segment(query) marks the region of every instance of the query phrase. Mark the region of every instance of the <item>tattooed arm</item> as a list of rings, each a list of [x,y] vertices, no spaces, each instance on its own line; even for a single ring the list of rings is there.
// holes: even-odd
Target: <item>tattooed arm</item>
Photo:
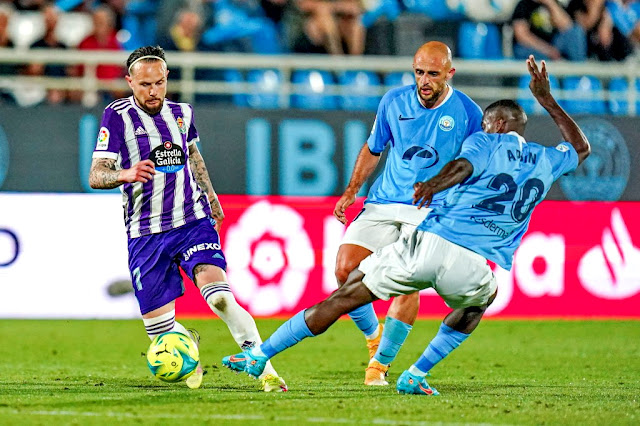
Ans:
[[[207,194],[210,204],[213,218],[216,220],[216,230],[219,231],[224,219],[224,214],[217,195],[213,188],[204,160],[195,143],[189,146],[189,159],[190,167],[194,175],[196,181],[202,190]]]
[[[92,189],[110,189],[115,188],[124,183],[140,182],[145,183],[152,179],[152,176],[155,174],[154,163],[149,159],[141,161],[135,164],[129,169],[125,169],[117,170],[115,165],[116,159],[100,158],[94,158],[92,162],[89,177],[89,183]]]

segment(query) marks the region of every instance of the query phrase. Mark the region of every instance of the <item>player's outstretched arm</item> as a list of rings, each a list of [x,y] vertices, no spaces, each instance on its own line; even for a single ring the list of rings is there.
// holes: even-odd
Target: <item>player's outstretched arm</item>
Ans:
[[[343,194],[335,206],[333,214],[341,223],[346,224],[347,220],[345,214],[346,209],[354,203],[358,192],[366,180],[371,176],[379,162],[381,156],[372,154],[367,143],[365,143],[358,156],[348,185]]]
[[[145,183],[152,179],[153,175],[156,173],[154,163],[149,159],[138,162],[128,169],[116,170],[116,159],[98,158],[93,159],[89,175],[89,183],[92,189],[110,189],[115,188],[125,183],[141,182]]]
[[[225,216],[218,198],[210,179],[209,174],[201,154],[195,143],[194,143],[189,146],[189,163],[195,179],[202,190],[207,194],[210,204],[212,215],[216,222],[216,230],[219,232]]]
[[[531,80],[529,86],[532,93],[541,106],[545,108],[561,131],[562,137],[574,147],[578,155],[579,165],[590,153],[590,145],[586,137],[577,124],[557,102],[550,92],[550,83],[545,60],[541,61],[541,68],[539,69],[537,64],[533,55],[530,55],[526,62],[528,70],[531,76]]]
[[[418,182],[414,184],[414,190],[413,205],[417,204],[419,208],[429,206],[435,194],[462,182],[471,175],[473,171],[473,167],[469,161],[463,158],[460,158],[447,163],[437,175],[425,182]]]

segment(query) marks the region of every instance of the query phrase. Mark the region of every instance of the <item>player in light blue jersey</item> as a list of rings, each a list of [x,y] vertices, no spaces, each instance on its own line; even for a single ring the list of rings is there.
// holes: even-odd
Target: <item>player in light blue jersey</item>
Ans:
[[[433,288],[453,310],[445,318],[437,334],[417,361],[398,378],[396,387],[399,393],[426,395],[439,395],[426,381],[425,377],[429,370],[461,344],[478,325],[484,313],[497,294],[496,280],[487,262],[488,257],[509,270],[513,254],[526,230],[533,209],[544,197],[552,183],[562,175],[572,171],[589,155],[590,146],[580,128],[558,104],[550,93],[549,80],[544,60],[540,71],[532,56],[526,61],[531,76],[530,89],[537,100],[549,113],[559,128],[565,141],[554,147],[545,147],[522,138],[526,123],[526,114],[516,102],[508,100],[498,101],[485,110],[482,123],[484,131],[466,139],[457,158],[445,165],[439,173],[425,182],[416,182],[413,200],[419,207],[429,206],[439,193],[450,188],[445,201],[432,212],[411,235],[383,248],[366,258],[349,276],[347,282],[323,302],[300,312],[284,324],[261,345],[243,353],[247,360],[244,372],[257,377],[269,359],[303,339],[323,333],[342,315],[375,300],[413,293],[426,288]]]
[[[370,189],[363,210],[348,227],[338,252],[336,262],[336,276],[339,286],[343,284],[352,270],[366,257],[378,249],[411,234],[431,209],[418,210],[413,204],[413,183],[434,177],[445,164],[456,157],[465,138],[481,129],[482,110],[471,99],[448,84],[456,71],[452,66],[450,49],[442,42],[428,42],[419,48],[414,57],[413,68],[416,84],[390,90],[381,100],[371,134],[358,156],[349,184],[333,211],[337,219],[346,225],[345,211],[355,200],[357,193],[376,168],[382,152],[388,147],[388,154],[383,170]],[[388,368],[407,336],[417,315],[420,295],[416,294],[395,298],[388,312],[384,328],[379,324],[372,305],[364,306],[349,314],[366,336],[370,359],[365,376],[365,385],[387,385],[385,378]],[[438,194],[431,205],[438,206],[444,198],[444,194]]]

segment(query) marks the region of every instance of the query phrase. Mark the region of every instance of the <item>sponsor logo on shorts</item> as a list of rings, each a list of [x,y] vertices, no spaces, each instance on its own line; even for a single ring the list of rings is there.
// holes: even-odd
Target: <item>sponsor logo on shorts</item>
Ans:
[[[184,261],[188,261],[192,255],[198,252],[208,250],[216,250],[218,251],[222,249],[219,243],[202,243],[197,245],[193,246],[184,252],[183,255]]]

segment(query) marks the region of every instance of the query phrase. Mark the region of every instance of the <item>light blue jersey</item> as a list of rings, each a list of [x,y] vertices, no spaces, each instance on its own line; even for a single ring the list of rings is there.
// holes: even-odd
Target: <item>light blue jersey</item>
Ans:
[[[527,229],[533,208],[545,197],[553,182],[562,175],[572,171],[578,166],[578,155],[570,143],[564,142],[555,147],[545,147],[536,143],[528,143],[514,131],[507,134],[489,134],[479,131],[464,142],[458,157],[468,160],[473,165],[473,173],[466,181],[448,191],[443,205],[431,212],[418,228],[438,235],[454,243],[469,249],[496,263],[507,270],[511,269],[513,255]]]
[[[373,184],[364,203],[384,204],[393,203],[412,204],[414,191],[413,187],[414,183],[427,180],[436,175],[446,163],[454,159],[466,137],[481,130],[482,109],[463,93],[450,87],[446,99],[438,107],[431,109],[425,108],[418,99],[417,85],[410,85],[390,90],[381,100],[371,134],[367,142],[371,153],[382,153],[388,144],[391,144],[383,171]],[[434,206],[439,205],[446,195],[442,194],[434,198]]]

